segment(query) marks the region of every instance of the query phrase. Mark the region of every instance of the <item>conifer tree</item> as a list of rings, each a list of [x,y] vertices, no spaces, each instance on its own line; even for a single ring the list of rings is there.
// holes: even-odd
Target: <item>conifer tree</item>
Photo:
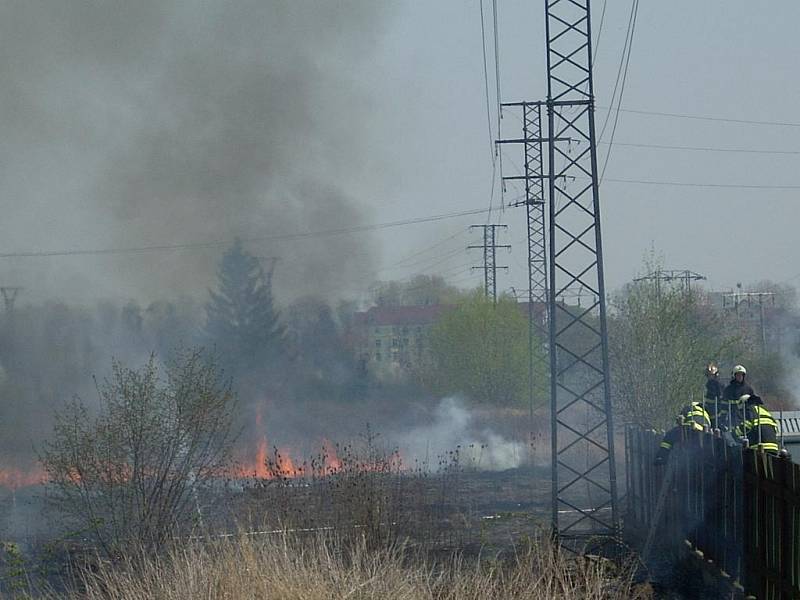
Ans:
[[[278,311],[274,307],[271,285],[271,278],[266,275],[257,258],[243,249],[242,242],[237,239],[232,247],[223,255],[218,272],[218,291],[210,290],[210,300],[206,306],[207,319],[206,332],[228,373],[238,378],[261,374],[283,356],[284,350],[284,326],[280,323]]]

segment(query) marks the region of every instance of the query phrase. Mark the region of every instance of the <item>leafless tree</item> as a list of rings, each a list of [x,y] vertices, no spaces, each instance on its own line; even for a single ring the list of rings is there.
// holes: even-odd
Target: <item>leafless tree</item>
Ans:
[[[233,396],[228,383],[223,381],[213,362],[200,351],[188,351],[179,354],[169,365],[159,368],[154,354],[141,369],[132,369],[115,362],[111,376],[98,386],[99,410],[93,412],[78,398],[70,401],[57,416],[52,439],[43,448],[41,460],[48,477],[48,499],[53,507],[93,539],[110,555],[132,547],[157,550],[168,540],[191,525],[199,509],[197,491],[224,473],[230,459]]]

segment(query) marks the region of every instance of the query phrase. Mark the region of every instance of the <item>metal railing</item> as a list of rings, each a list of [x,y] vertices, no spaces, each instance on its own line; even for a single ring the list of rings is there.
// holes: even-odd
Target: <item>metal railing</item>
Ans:
[[[627,497],[626,531],[643,533],[655,528],[660,554],[680,555],[689,551],[750,597],[774,599],[800,598],[800,467],[789,459],[726,443],[725,439],[704,432],[686,431],[683,440],[673,447],[669,460],[675,462],[671,469],[653,464],[661,438],[661,433],[629,427],[626,431]],[[656,502],[663,488],[666,492],[662,503]],[[672,474],[668,481],[663,481],[668,470]]]

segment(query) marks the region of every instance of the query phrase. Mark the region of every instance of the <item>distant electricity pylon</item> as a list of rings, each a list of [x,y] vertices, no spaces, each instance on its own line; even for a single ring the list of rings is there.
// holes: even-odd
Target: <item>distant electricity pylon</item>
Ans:
[[[610,391],[605,289],[603,267],[592,67],[592,33],[590,25],[590,0],[545,0],[545,16],[547,77],[549,222],[548,241],[550,382],[551,390],[552,526],[555,535],[577,550],[594,537],[618,540],[619,528],[613,418]],[[595,297],[586,307],[577,307],[556,300],[575,287]]]
[[[3,297],[5,309],[7,313],[13,312],[16,300],[20,291],[24,288],[21,287],[7,286],[0,286],[0,293]]]
[[[723,293],[723,308],[735,311],[737,320],[741,320],[740,309],[740,304],[747,304],[750,308],[755,301],[759,308],[759,319],[760,339],[762,350],[762,354],[766,352],[767,345],[766,332],[764,313],[765,300],[768,300],[774,306],[775,293],[766,291],[756,292],[732,291]]]
[[[547,323],[547,299],[548,293],[546,243],[545,184],[543,145],[545,141],[542,131],[542,108],[545,102],[526,102],[504,103],[500,107],[520,110],[522,114],[523,137],[498,140],[498,144],[522,145],[524,173],[516,175],[502,177],[503,183],[518,181],[523,182],[525,192],[522,200],[512,203],[514,207],[525,206],[527,227],[528,280],[528,336],[529,340],[528,383],[529,418],[533,422],[534,407],[537,403],[537,387],[543,394],[549,374],[549,366],[546,355]],[[540,320],[535,310],[535,306],[544,307],[544,314]]]
[[[498,269],[507,269],[507,266],[498,266],[496,263],[496,249],[501,248],[510,249],[511,245],[498,245],[496,242],[498,228],[506,229],[507,225],[487,224],[481,225],[472,225],[470,229],[479,228],[483,229],[483,245],[469,245],[468,249],[483,249],[483,266],[471,267],[474,269],[483,269],[484,273],[484,290],[486,298],[490,298],[496,304],[497,294],[496,278]]]
[[[662,283],[669,283],[677,281],[682,282],[684,292],[688,297],[691,293],[691,282],[696,281],[707,280],[706,276],[697,273],[689,270],[668,270],[658,269],[648,274],[634,279],[635,282],[651,281],[655,283],[658,297],[660,297]]]

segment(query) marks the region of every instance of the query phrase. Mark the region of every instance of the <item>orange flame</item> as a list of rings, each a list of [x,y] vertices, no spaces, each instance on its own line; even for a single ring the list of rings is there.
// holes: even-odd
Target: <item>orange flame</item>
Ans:
[[[325,472],[326,474],[335,473],[342,469],[342,462],[338,455],[336,448],[328,439],[323,439],[322,445],[323,445],[324,464]]]
[[[0,486],[14,490],[24,487],[31,486],[43,483],[46,477],[44,472],[38,467],[34,467],[29,470],[24,470],[17,468],[0,468]]]

